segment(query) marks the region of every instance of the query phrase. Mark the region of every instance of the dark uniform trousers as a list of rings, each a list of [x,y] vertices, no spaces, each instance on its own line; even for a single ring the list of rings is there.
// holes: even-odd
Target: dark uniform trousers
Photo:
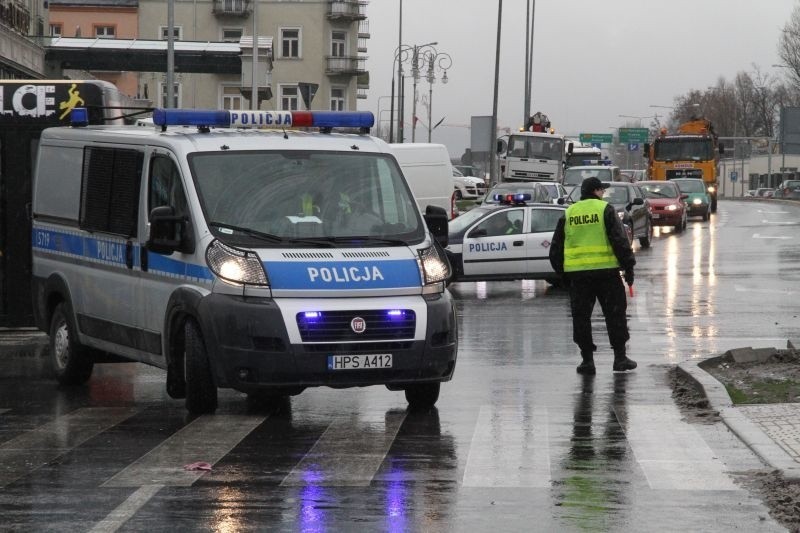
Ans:
[[[592,335],[591,316],[594,308],[595,300],[599,301],[605,320],[610,343],[615,350],[624,350],[629,337],[626,314],[627,302],[624,285],[618,273],[614,272],[604,276],[570,276],[570,292],[571,310],[573,322],[573,340],[578,345],[582,352],[592,353],[596,348],[593,342]]]

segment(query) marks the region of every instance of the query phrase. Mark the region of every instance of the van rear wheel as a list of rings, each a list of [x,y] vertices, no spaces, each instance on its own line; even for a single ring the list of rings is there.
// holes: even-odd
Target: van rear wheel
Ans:
[[[185,404],[188,411],[196,414],[212,413],[216,410],[218,403],[217,388],[214,383],[207,351],[198,325],[193,319],[187,319],[185,326],[185,353],[184,357],[186,386],[185,391],[186,395]]]
[[[413,410],[430,408],[434,406],[439,396],[441,384],[439,381],[435,383],[427,383],[410,385],[405,388],[405,396],[410,408]]]
[[[77,385],[85,383],[91,376],[94,364],[90,358],[87,349],[79,344],[76,331],[71,321],[71,314],[66,303],[62,302],[57,305],[53,313],[50,326],[50,345],[51,359],[53,371],[58,382],[63,385]]]

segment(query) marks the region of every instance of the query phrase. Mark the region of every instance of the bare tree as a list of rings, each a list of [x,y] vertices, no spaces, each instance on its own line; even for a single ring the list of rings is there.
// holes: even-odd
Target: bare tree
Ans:
[[[789,20],[785,25],[780,36],[778,46],[778,54],[784,64],[787,68],[789,78],[793,86],[800,89],[800,4],[795,6]]]

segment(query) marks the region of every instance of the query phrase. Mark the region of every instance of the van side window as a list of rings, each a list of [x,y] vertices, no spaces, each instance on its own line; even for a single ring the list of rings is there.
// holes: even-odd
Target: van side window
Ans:
[[[137,230],[137,218],[143,159],[143,153],[137,150],[117,148],[86,147],[84,150],[81,194],[80,227],[88,231],[109,233],[135,238]]]
[[[165,156],[156,155],[151,159],[150,170],[150,179],[148,193],[148,212],[157,207],[166,206],[174,207],[176,215],[188,215],[188,207],[179,172],[173,160]]]

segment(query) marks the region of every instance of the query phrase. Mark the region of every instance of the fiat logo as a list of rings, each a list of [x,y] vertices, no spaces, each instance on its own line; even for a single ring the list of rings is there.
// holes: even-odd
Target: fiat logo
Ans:
[[[358,334],[363,333],[366,329],[366,321],[361,317],[355,317],[350,321],[350,326],[353,332]]]

